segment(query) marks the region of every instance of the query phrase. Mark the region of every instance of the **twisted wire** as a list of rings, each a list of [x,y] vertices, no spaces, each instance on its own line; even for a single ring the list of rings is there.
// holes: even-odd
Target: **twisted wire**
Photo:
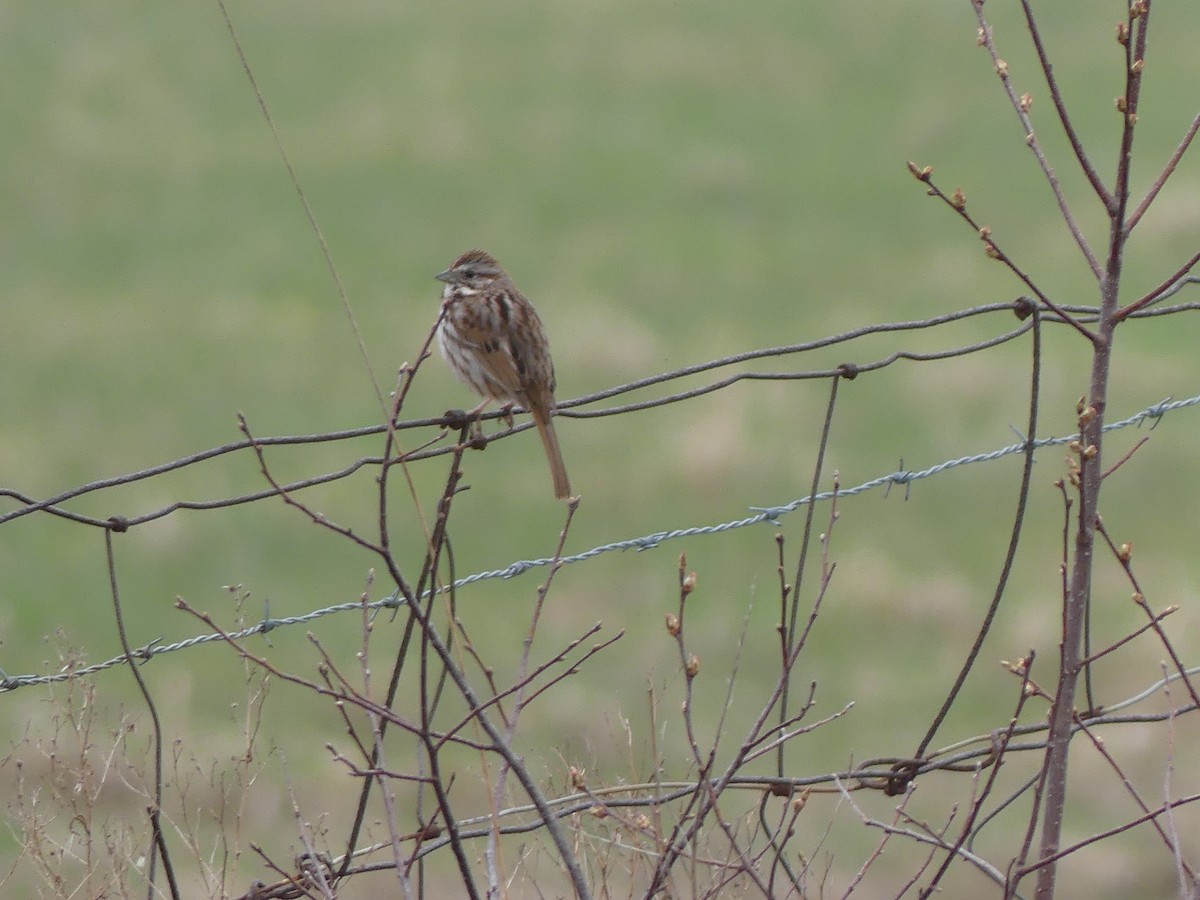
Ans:
[[[835,491],[824,491],[773,507],[751,507],[753,515],[717,524],[666,530],[607,543],[557,560],[562,565],[583,562],[613,551],[653,549],[665,542],[688,537],[719,534],[762,523],[778,525],[781,517],[807,504],[833,499]],[[160,655],[230,638],[237,640],[268,633],[277,628],[307,623],[331,614],[366,609],[373,612],[397,608],[405,602],[398,594],[367,603],[359,601],[341,603],[293,616],[276,618],[268,615],[253,625],[227,634],[207,633],[163,645],[156,639],[132,651],[133,659],[145,662]],[[988,452],[959,457],[919,470],[898,470],[835,492],[839,498],[854,497],[880,487],[905,486],[962,466],[994,461],[1024,451],[1028,440],[1023,440]],[[44,675],[6,675],[0,671],[0,694],[30,685],[43,685],[95,674],[126,662],[124,654],[84,667],[69,666],[58,672]],[[548,566],[556,562],[552,556],[511,562],[503,568],[474,573],[439,588],[439,592],[454,591],[490,579],[510,579],[536,568]],[[1151,421],[1154,428],[1166,413],[1200,405],[1200,395],[1181,400],[1167,398],[1124,419],[1105,424],[1103,430],[1107,433]],[[1035,449],[1063,445],[1079,438],[1078,433],[1066,436],[1041,438],[1034,441]]]

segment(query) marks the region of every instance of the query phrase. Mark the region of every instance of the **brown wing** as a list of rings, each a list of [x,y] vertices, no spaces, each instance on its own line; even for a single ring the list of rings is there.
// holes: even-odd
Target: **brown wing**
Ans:
[[[515,368],[522,396],[522,404],[532,411],[545,413],[554,407],[555,374],[543,325],[531,304],[521,298],[520,310],[523,315],[522,327],[509,327],[508,332],[507,350]]]
[[[491,395],[501,401],[519,404],[530,412],[538,430],[550,466],[556,499],[565,499],[571,495],[570,484],[551,415],[555,404],[553,392],[555,381],[552,362],[546,349],[545,336],[538,321],[538,332],[532,341],[517,329],[498,339],[475,334],[468,338],[477,342],[476,352],[492,387]]]

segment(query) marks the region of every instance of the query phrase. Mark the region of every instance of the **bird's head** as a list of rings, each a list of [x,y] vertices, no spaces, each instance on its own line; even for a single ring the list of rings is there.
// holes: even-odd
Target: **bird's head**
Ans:
[[[459,256],[448,269],[434,276],[449,285],[462,287],[474,292],[483,290],[500,278],[504,277],[504,271],[491,255],[481,250],[470,250]]]

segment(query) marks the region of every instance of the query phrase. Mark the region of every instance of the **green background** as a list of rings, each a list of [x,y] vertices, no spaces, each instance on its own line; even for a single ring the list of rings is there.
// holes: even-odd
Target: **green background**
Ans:
[[[552,340],[562,401],[707,359],[1015,297],[1024,289],[905,169],[906,159],[933,165],[940,187],[965,189],[970,210],[1047,293],[1061,303],[1095,303],[1096,291],[981,48],[970,4],[381,3],[231,3],[235,29],[346,288],[375,377],[386,394],[437,316],[436,272],[473,245],[492,250],[538,307]],[[313,433],[376,424],[384,415],[329,273],[215,3],[33,4],[0,12],[0,285],[0,484],[37,498],[236,440],[239,410],[257,436]],[[838,567],[797,681],[818,683],[816,716],[855,702],[853,713],[797,742],[790,766],[807,775],[914,750],[980,623],[1008,540],[1020,462],[1016,456],[841,501],[831,554]],[[737,741],[774,673],[777,529],[794,572],[803,514],[772,525],[676,541],[646,553],[612,553],[559,572],[539,634],[540,659],[596,622],[626,637],[530,710],[523,749],[537,772],[561,785],[568,764],[588,768],[594,784],[646,778],[650,744],[647,687],[654,687],[667,772],[686,774],[677,655],[661,623],[675,604],[678,554],[699,574],[686,636],[704,664],[696,706],[704,735],[711,735],[743,628],[746,642],[724,741]],[[559,434],[580,505],[566,552],[663,530],[728,521],[806,494],[829,386],[821,381],[748,381],[686,403],[616,417],[559,419]],[[293,615],[387,589],[367,579],[375,559],[275,500],[218,512],[178,512],[116,539],[120,583],[133,644],[186,637],[203,629],[174,608],[175,596],[233,623],[232,584],[248,590],[247,617]],[[843,486],[1010,444],[1027,421],[1029,348],[1027,340],[959,360],[900,364],[841,385],[828,457]],[[101,532],[37,514],[5,524],[0,536],[2,666],[9,675],[55,671],[60,651],[100,660],[117,652]],[[1153,607],[1181,603],[1169,633],[1189,660],[1197,621],[1195,411],[1173,413],[1105,489],[1102,513],[1115,538],[1135,542],[1137,572]],[[1005,605],[969,687],[935,744],[1004,725],[1018,685],[995,664],[1037,649],[1039,681],[1052,687],[1057,637],[1064,449],[1039,452],[1027,529]],[[470,455],[452,526],[458,575],[551,554],[563,522],[537,442],[529,432]],[[327,704],[278,684],[268,701],[263,741],[284,751],[266,764],[253,832],[281,860],[296,850],[283,783],[301,784],[306,817],[326,811],[335,845],[349,815],[348,780],[322,747],[345,736]],[[1114,169],[1122,61],[1112,36],[1122,5],[1037,4],[1064,93],[1102,177]],[[242,671],[225,649],[210,646],[161,658],[145,669],[173,736],[210,769],[238,744]],[[1155,6],[1136,152],[1134,196],[1140,198],[1197,110],[1199,15],[1189,7]],[[1110,419],[1198,391],[1195,316],[1184,314],[1122,327],[1114,360]],[[1193,253],[1200,230],[1200,173],[1192,157],[1182,165],[1131,241],[1123,299],[1140,297]],[[987,5],[1016,89],[1034,94],[1033,119],[1083,228],[1100,254],[1105,246],[1104,213],[1075,169],[1013,4]],[[263,487],[254,457],[241,452],[69,504],[89,516],[137,515],[179,500],[219,499]],[[1160,842],[1141,832],[1064,864],[1063,897],[1174,896],[1174,866]],[[511,673],[542,571],[463,590],[459,612],[483,656]],[[748,367],[760,371],[799,371],[967,344],[1016,325],[1002,313],[933,332],[886,335]],[[833,797],[806,809],[797,848],[814,856],[838,894],[878,837]],[[1087,382],[1087,348],[1066,327],[1047,328],[1040,432],[1067,435]],[[1136,815],[1110,768],[1081,748],[1070,833],[1081,837]],[[312,507],[369,535],[375,516],[373,470],[305,493]],[[1162,645],[1144,637],[1096,671],[1102,702],[1123,698],[1158,678]],[[1099,644],[1142,624],[1121,571],[1102,553],[1094,594]],[[379,438],[269,452],[278,478],[324,473],[381,450]],[[1154,802],[1162,795],[1166,726],[1108,735]],[[62,694],[31,687],[4,697],[14,752],[32,758],[18,735],[46,733]],[[435,359],[422,369],[404,415],[419,418],[475,402]],[[402,564],[416,567],[424,543],[399,472],[393,480],[393,529]],[[311,676],[317,657],[297,629],[253,645],[283,667]],[[862,896],[890,896],[920,854],[894,843],[862,888]],[[360,623],[349,614],[308,626],[350,671]],[[912,807],[940,822],[968,775],[925,779]],[[444,478],[444,458],[411,469],[427,517]],[[112,716],[132,699],[127,672],[101,675],[98,697]],[[1024,813],[1012,813],[983,852],[1015,847]],[[1172,745],[1180,771],[1196,755],[1183,722]],[[1115,433],[1105,452],[1114,461],[1148,431]],[[376,630],[374,670],[386,671],[393,630]],[[859,795],[870,814],[889,820],[894,799]],[[633,395],[636,400],[707,382],[708,376]],[[978,889],[980,878],[963,867],[957,889]],[[232,891],[262,873],[249,859]],[[459,791],[477,788],[466,759]]]

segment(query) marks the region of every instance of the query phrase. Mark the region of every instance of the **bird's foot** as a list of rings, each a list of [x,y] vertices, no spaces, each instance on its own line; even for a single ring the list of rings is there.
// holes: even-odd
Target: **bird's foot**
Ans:
[[[507,428],[511,430],[514,426],[514,418],[513,413],[514,403],[506,403],[500,410],[500,414],[506,424]]]

